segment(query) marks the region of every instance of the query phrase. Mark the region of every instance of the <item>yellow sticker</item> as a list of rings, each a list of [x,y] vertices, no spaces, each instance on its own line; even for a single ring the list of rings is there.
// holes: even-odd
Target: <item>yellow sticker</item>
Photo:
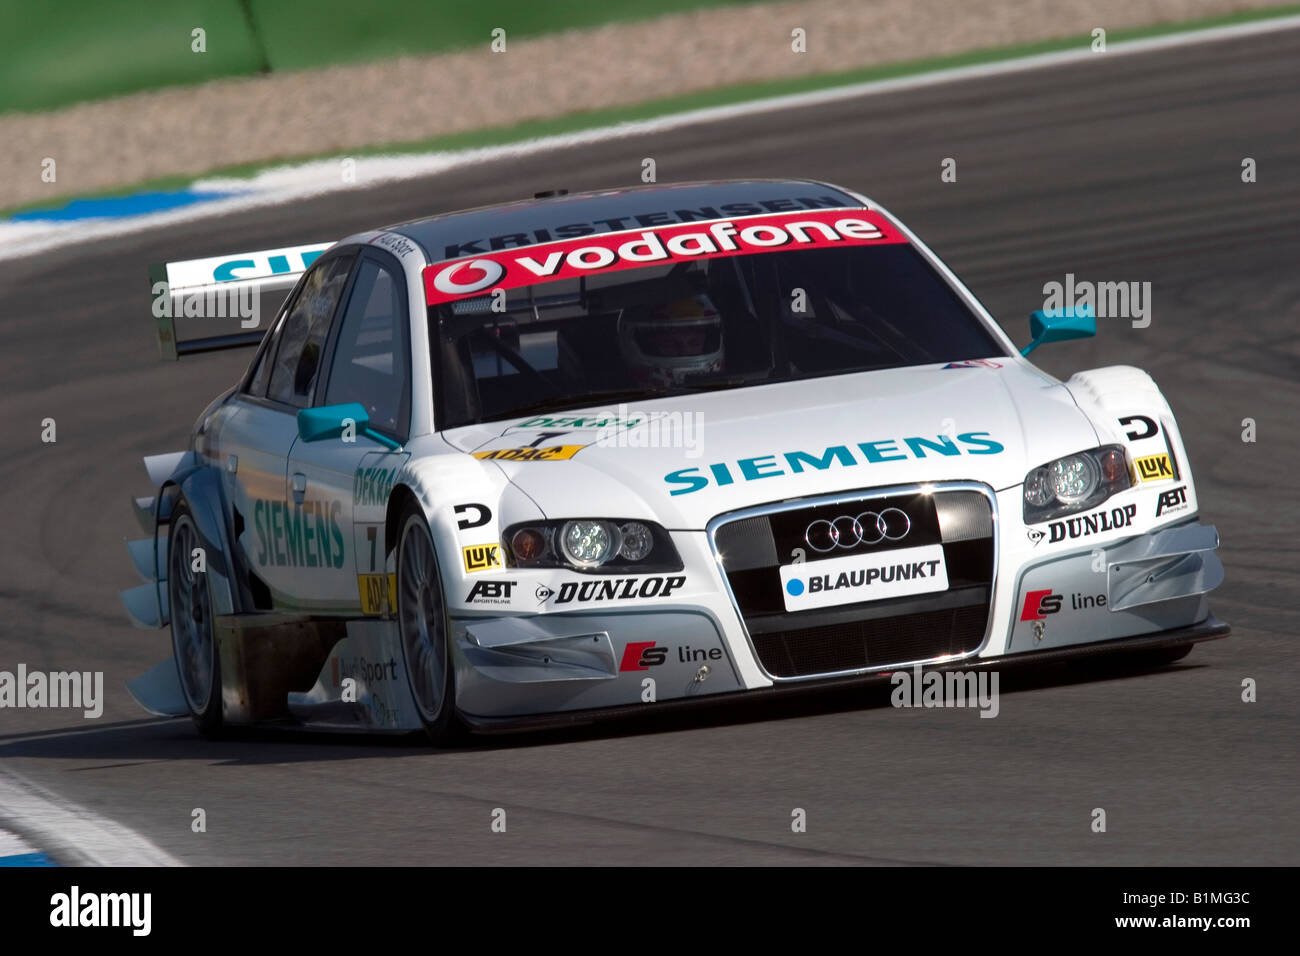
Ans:
[[[1145,482],[1150,482],[1174,479],[1169,454],[1158,454],[1136,459],[1135,464],[1139,480]]]
[[[396,574],[358,574],[358,585],[363,613],[369,615],[377,615],[396,612]]]
[[[500,545],[495,543],[466,546],[462,548],[465,571],[471,573],[494,569],[501,569],[503,565]]]
[[[586,445],[557,445],[555,446],[511,448],[474,452],[473,456],[479,459],[517,461],[549,461],[570,459]]]

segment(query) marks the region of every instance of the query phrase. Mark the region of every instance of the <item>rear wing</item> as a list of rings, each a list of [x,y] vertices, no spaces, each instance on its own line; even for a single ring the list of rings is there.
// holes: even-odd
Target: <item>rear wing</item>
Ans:
[[[161,359],[176,360],[180,355],[258,343],[298,278],[333,243],[322,243],[153,265],[149,269],[152,302]]]

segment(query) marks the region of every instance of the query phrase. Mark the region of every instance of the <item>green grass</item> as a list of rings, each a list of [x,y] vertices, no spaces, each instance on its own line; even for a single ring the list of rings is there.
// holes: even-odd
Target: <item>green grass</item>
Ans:
[[[172,85],[197,83],[217,77],[257,73],[262,63],[237,0],[169,0],[165,6],[133,0],[61,0],[46,2],[26,0],[0,0],[0,112],[44,110],[83,100]],[[198,26],[205,30],[206,53],[193,52],[191,31]]]
[[[645,19],[696,8],[757,2],[753,0],[491,0],[45,0],[0,0],[0,112],[41,110],[138,91],[277,70],[295,70],[480,46],[487,51],[494,27],[505,29],[507,40],[619,21]],[[206,30],[206,53],[193,52],[191,30]]]
[[[277,0],[252,0],[256,25],[264,39],[270,63],[275,70],[302,69],[341,63],[365,62],[403,54],[422,54],[477,47],[487,50],[495,27],[506,31],[507,44],[514,39],[615,22],[642,20],[699,8],[751,3],[757,0],[521,0],[343,0],[310,0],[310,20],[306,25],[300,5]],[[303,37],[305,24],[310,38]]]
[[[729,105],[767,97],[800,93],[875,80],[882,80],[944,69],[952,69],[1043,53],[1085,48],[1091,43],[1091,36],[1077,36],[1033,43],[979,50],[951,56],[921,59],[842,72],[732,86],[627,106],[572,113],[557,117],[397,143],[382,144],[326,154],[284,156],[269,160],[214,170],[203,177],[250,178],[265,169],[284,164],[334,158],[450,151],[501,145],[705,108]],[[1272,18],[1300,12],[1300,4],[1173,24],[1161,24],[1108,33],[1108,43]],[[195,181],[194,176],[170,176],[80,198],[99,198],[140,192],[181,188]],[[54,201],[0,210],[0,218],[18,212],[61,207],[71,196]]]

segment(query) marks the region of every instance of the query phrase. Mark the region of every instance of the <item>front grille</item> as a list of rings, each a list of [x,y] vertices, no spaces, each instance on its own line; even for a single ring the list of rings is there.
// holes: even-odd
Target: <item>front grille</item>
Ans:
[[[984,635],[987,613],[985,604],[814,627],[798,627],[778,632],[757,634],[751,639],[768,674],[781,677],[802,677],[861,669],[961,654],[977,649]]]
[[[801,502],[789,502],[721,517],[712,524],[712,540],[737,607],[763,669],[775,678],[812,677],[964,654],[977,650],[986,631],[994,568],[993,516],[989,497],[967,486],[959,490],[938,488],[924,495],[917,490],[864,492]],[[800,562],[811,571],[817,561],[941,544],[948,581],[948,590],[789,612],[785,610],[780,567]],[[892,507],[904,511],[911,525],[899,540],[863,541],[852,547],[820,552],[810,547],[805,532],[812,523],[868,512],[880,513]]]

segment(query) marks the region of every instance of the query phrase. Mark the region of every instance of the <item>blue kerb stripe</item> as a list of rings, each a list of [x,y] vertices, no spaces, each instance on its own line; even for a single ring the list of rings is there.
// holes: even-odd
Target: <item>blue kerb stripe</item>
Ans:
[[[35,853],[23,854],[0,857],[0,867],[54,867],[58,865],[44,853]]]
[[[187,189],[170,191],[148,192],[127,196],[96,199],[75,199],[58,208],[17,213],[10,216],[10,221],[72,221],[97,218],[120,218],[168,210],[202,202],[222,199],[242,194],[238,191],[208,191],[198,192]]]

